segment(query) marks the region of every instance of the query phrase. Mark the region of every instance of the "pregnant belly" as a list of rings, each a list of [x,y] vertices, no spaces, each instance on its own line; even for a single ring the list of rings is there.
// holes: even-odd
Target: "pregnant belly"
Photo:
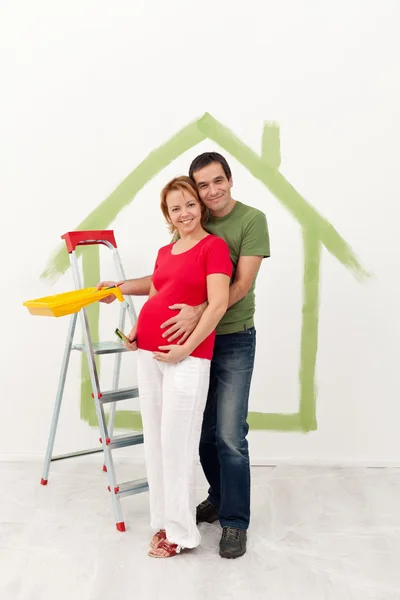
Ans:
[[[165,345],[169,343],[162,335],[168,328],[161,329],[161,324],[180,312],[177,310],[171,310],[165,304],[160,302],[157,295],[148,300],[142,308],[139,315],[137,327],[137,343],[139,348],[144,350],[157,351],[160,345]]]

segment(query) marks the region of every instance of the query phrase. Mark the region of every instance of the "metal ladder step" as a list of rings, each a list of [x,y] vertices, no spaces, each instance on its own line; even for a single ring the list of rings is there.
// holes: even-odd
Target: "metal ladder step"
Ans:
[[[92,344],[93,351],[95,355],[110,354],[120,353],[129,351],[123,346],[122,342],[116,341],[105,341],[103,342],[97,342]],[[71,349],[82,352],[86,351],[83,344],[73,344]]]
[[[137,386],[129,388],[124,388],[102,392],[99,400],[102,404],[124,400],[134,398],[139,398],[139,390]]]
[[[132,495],[140,493],[147,491],[149,487],[148,484],[147,479],[140,479],[118,484],[116,488],[115,487],[116,492],[115,492],[118,497],[123,497]]]
[[[125,434],[117,436],[113,436],[106,441],[108,449],[113,449],[127,447],[142,444],[144,439],[143,433],[139,432],[140,433],[131,434],[127,435]]]

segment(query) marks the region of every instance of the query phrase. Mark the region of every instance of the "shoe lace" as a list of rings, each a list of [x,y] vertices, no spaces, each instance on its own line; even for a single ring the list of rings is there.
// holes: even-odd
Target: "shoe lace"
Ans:
[[[226,540],[232,539],[236,541],[240,538],[240,529],[229,527],[225,527],[223,530],[223,539]]]

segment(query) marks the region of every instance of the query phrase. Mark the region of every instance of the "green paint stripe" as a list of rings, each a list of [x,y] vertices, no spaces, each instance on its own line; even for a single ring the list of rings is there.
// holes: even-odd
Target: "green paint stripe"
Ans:
[[[82,353],[81,372],[81,382],[80,395],[81,417],[84,421],[89,422],[95,420],[95,424],[98,425],[94,401],[91,395],[93,390],[92,389],[87,359],[85,353]],[[87,246],[82,256],[83,286],[90,287],[96,284],[100,279],[100,257],[99,246]],[[93,342],[99,341],[99,322],[100,304],[96,302],[86,307],[85,311],[87,316],[90,334]],[[99,379],[100,377],[100,364],[99,357],[95,357]]]
[[[289,414],[270,413],[250,412],[247,420],[251,430],[267,430],[284,431],[288,432],[293,431],[302,431],[302,425],[299,413]]]
[[[319,306],[319,288],[320,272],[321,244],[315,231],[305,229],[303,233],[304,255],[303,298],[301,344],[301,362],[299,374],[300,386],[300,414],[303,431],[317,430],[316,413],[316,401],[315,374],[318,344]]]
[[[143,427],[142,426],[141,416],[139,411],[134,411],[120,410],[116,412],[115,419],[115,428],[121,430],[137,430],[142,431]]]
[[[275,122],[265,122],[264,127],[262,141],[262,145],[261,160],[270,167],[276,170],[279,169],[281,163],[280,142],[280,134],[279,125]]]
[[[253,176],[263,182],[271,192],[292,214],[299,223],[304,227],[316,230],[321,241],[325,245],[329,252],[361,279],[370,275],[360,263],[350,247],[329,222],[324,219],[313,206],[308,203],[279,172],[267,165],[255,152],[250,149],[232,132],[227,128],[223,126],[207,113],[199,120],[199,127],[206,137],[211,139],[222,147],[238,160],[242,165],[246,167]]]
[[[250,412],[247,420],[251,429],[256,430],[295,431],[302,431],[304,430],[300,415],[299,413],[289,414],[262,413],[260,412]],[[142,430],[142,423],[139,411],[131,411],[121,410],[116,413],[115,424],[115,428],[119,430]],[[94,419],[92,424],[97,426],[97,419]]]
[[[122,182],[110,195],[77,226],[75,230],[105,229],[113,222],[118,215],[133,199],[138,192],[156,175],[182,154],[205,139],[204,135],[199,131],[196,120],[184,128],[165,143],[150,153]],[[70,264],[64,244],[56,249],[40,277],[55,281],[68,269]]]

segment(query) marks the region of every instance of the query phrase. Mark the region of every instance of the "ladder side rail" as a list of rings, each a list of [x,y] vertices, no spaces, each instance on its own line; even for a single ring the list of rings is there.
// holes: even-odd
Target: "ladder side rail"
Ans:
[[[108,448],[107,441],[109,437],[104,409],[99,401],[101,394],[98,376],[88,322],[85,307],[79,311],[84,344],[88,365],[93,394],[103,448],[104,460],[107,471],[114,511],[117,521],[117,529],[123,522],[123,515],[120,500],[115,491],[117,486],[115,471],[111,450]],[[72,270],[75,284],[78,290],[82,288],[81,280],[78,263],[75,250],[70,253]]]
[[[77,321],[77,313],[74,313],[71,318],[63,357],[58,386],[49,435],[47,448],[44,463],[41,483],[45,485],[47,484],[51,461],[53,457],[53,452],[56,434],[59,418],[63,396],[73,340]]]
[[[120,313],[119,329],[123,331],[125,322],[125,311],[128,312],[132,327],[137,320],[137,316],[131,296],[124,296],[124,306],[121,304]],[[116,247],[112,249],[114,263],[118,279],[125,280],[126,276],[119,253]],[[121,363],[121,354],[117,355],[115,360],[114,379],[113,389],[117,389],[118,385]],[[110,408],[109,417],[109,427],[110,435],[112,435],[114,429],[116,410],[116,403],[112,403]]]
[[[114,361],[114,367],[112,389],[117,390],[119,387],[120,373],[121,369],[122,353],[116,353]],[[110,407],[108,424],[109,436],[112,437],[114,430],[115,419],[117,404],[116,406],[116,402],[112,402]],[[127,310],[126,302],[120,304],[119,317],[118,328],[122,331],[124,331],[125,323],[125,318]]]
[[[122,264],[117,248],[113,248],[113,257],[116,270],[118,276],[121,280],[125,280],[126,276]],[[124,296],[131,322],[133,326],[137,320],[137,314],[134,307],[132,296],[128,295],[126,297]]]

